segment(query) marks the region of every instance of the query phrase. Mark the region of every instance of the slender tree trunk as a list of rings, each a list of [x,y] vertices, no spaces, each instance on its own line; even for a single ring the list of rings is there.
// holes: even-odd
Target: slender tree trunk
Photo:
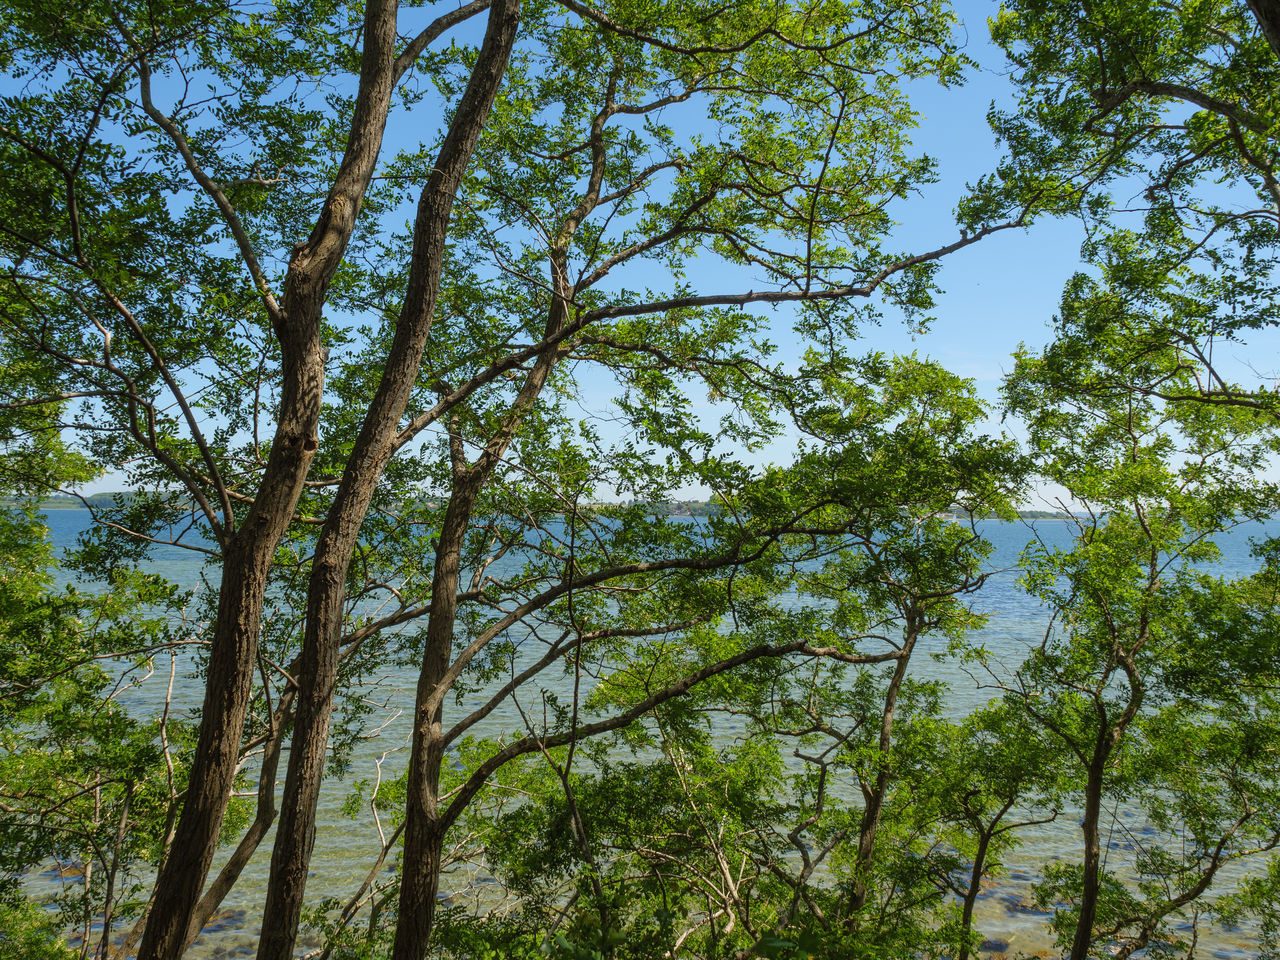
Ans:
[[[306,877],[314,846],[316,811],[327,749],[337,675],[347,573],[362,522],[396,442],[400,418],[408,402],[427,341],[440,282],[447,233],[453,202],[502,80],[518,28],[518,0],[494,3],[480,54],[430,178],[420,197],[407,293],[379,387],[367,413],[317,545],[311,573],[303,648],[298,674],[299,702],[258,952],[258,960],[287,960],[292,954],[304,900]]]
[[[431,612],[428,621],[425,652],[417,690],[413,743],[408,774],[408,791],[401,890],[392,960],[424,960],[432,927],[441,870],[441,854],[446,826],[439,804],[440,769],[444,751],[441,698],[435,696],[451,662],[461,550],[478,487],[475,474],[468,472],[457,482],[444,517],[435,564]]]
[[[977,899],[980,893],[987,857],[991,842],[1000,830],[998,825],[1015,801],[1015,797],[1011,796],[1003,805],[989,823],[984,825],[976,813],[972,811],[966,800],[964,806],[970,821],[978,835],[979,839],[971,870],[969,885],[964,895],[961,922],[961,938],[956,960],[967,960],[971,952],[969,943],[972,929],[972,921]]]
[[[1128,681],[1129,699],[1120,715],[1112,722],[1101,698],[1101,687],[1095,692],[1099,727],[1093,752],[1086,769],[1085,806],[1082,827],[1084,846],[1084,856],[1080,914],[1070,953],[1070,960],[1087,960],[1092,945],[1100,887],[1101,852],[1100,835],[1100,819],[1107,767],[1144,702],[1145,688],[1138,671],[1135,658],[1149,638],[1149,624],[1144,620],[1138,639],[1130,649],[1118,651],[1116,658]],[[1158,579],[1153,575],[1152,584],[1158,583]]]
[[[879,823],[892,773],[888,753],[892,745],[892,732],[897,699],[919,631],[916,616],[909,615],[905,638],[885,697],[878,747],[881,755],[874,785],[871,790],[864,790],[865,808],[860,824],[858,851],[854,874],[854,884],[849,903],[849,919],[852,924],[865,905],[869,896],[866,874],[872,862]]]
[[[961,923],[961,937],[956,960],[968,960],[970,953],[969,939],[972,928],[972,920],[977,898],[981,890],[981,883],[985,865],[986,856],[992,834],[979,826],[979,842],[971,872],[971,879],[963,900]]]
[[[439,777],[444,748],[442,717],[445,683],[451,665],[461,554],[475,501],[503,455],[525,413],[540,393],[562,353],[552,349],[543,354],[530,372],[503,423],[486,444],[476,463],[468,466],[461,438],[455,435],[450,442],[453,465],[453,491],[443,519],[437,548],[423,662],[416,693],[414,731],[407,783],[405,838],[400,899],[392,960],[424,960],[433,923],[442,845],[452,816],[439,808]],[[559,330],[564,318],[564,300],[554,299],[544,334],[549,338]]]
[[[1110,755],[1112,738],[1106,730],[1100,732],[1097,744],[1087,771],[1085,795],[1085,806],[1082,823],[1084,850],[1083,873],[1080,900],[1080,912],[1070,954],[1070,960],[1087,960],[1092,944],[1100,885],[1100,865],[1101,861],[1100,828],[1101,806],[1106,764]]]

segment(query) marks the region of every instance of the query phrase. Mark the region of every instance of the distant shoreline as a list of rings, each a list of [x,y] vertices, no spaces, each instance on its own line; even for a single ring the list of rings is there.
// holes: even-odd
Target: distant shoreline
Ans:
[[[115,506],[118,497],[126,503],[136,495],[134,491],[111,491],[92,494],[87,494],[82,497],[65,494],[58,494],[46,496],[35,502],[36,509],[45,510],[86,509],[86,500],[90,506]],[[26,506],[32,502],[30,498],[7,496],[0,498],[0,508],[9,509]]]
[[[117,497],[129,498],[133,495],[130,490],[89,495],[84,498],[89,502],[88,506],[78,498],[64,496],[45,498],[34,505],[40,510],[85,510],[92,506],[113,506]],[[670,503],[642,505],[655,515],[703,517],[720,514],[722,508],[717,503],[708,501],[675,501]],[[1018,510],[1017,515],[1020,520],[1074,520],[1074,515],[1061,511],[1033,510]],[[582,505],[587,508],[601,509],[627,507],[635,504],[615,503],[595,503]],[[9,498],[0,500],[0,509],[10,509],[23,506],[27,501]]]

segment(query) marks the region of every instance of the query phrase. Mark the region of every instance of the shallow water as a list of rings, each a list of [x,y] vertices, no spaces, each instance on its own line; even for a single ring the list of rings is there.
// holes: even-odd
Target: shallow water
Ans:
[[[403,670],[384,675],[367,693],[386,705],[386,720],[377,736],[358,745],[345,781],[329,781],[321,797],[315,854],[308,882],[308,900],[347,896],[364,879],[381,848],[376,825],[366,809],[364,818],[352,820],[341,811],[353,780],[395,777],[403,768],[416,676],[413,671]],[[1010,875],[984,891],[975,922],[988,936],[987,952],[1052,956],[1045,914],[1032,906],[1031,887],[1046,862],[1079,859],[1077,818],[1066,812],[1056,822],[1026,831],[1022,847],[1005,862]],[[988,522],[980,530],[995,547],[989,564],[998,571],[975,596],[974,607],[991,618],[972,638],[992,652],[994,662],[1014,667],[1041,638],[1047,622],[1042,606],[1018,587],[1016,565],[1020,552],[1035,535],[1051,546],[1070,543],[1070,523],[1044,520],[1034,524]],[[198,958],[252,956],[255,951],[255,929],[267,878],[271,842],[269,837],[191,954]],[[911,676],[945,680],[951,685],[950,713],[961,717],[991,699],[995,692],[948,660],[932,660],[924,648],[913,658]],[[1210,928],[1200,932],[1198,956],[1232,960],[1256,955],[1256,939],[1249,930],[1228,931]],[[1236,531],[1220,539],[1223,572],[1235,576],[1257,569],[1248,551],[1250,537],[1280,531],[1280,522]],[[198,585],[203,556],[169,546],[158,550],[152,564],[156,571],[185,586]],[[491,879],[472,869],[445,878],[441,897],[487,899]],[[59,509],[48,514],[55,546],[70,546],[88,523],[87,511]],[[131,708],[147,713],[159,707],[168,666],[161,676],[126,693]],[[520,726],[520,715],[508,703],[494,712],[475,733],[485,734]],[[184,708],[200,704],[202,686],[189,679],[175,688],[177,702]],[[716,732],[728,741],[742,733],[741,725],[727,724]],[[1114,835],[1111,842],[1122,846],[1133,839]],[[554,687],[550,689],[567,699],[573,691]],[[463,713],[450,701],[446,709]]]

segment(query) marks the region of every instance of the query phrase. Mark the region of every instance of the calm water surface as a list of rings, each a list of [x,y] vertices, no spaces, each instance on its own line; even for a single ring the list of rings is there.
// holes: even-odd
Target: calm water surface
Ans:
[[[417,674],[408,670],[385,676],[368,692],[388,709],[379,737],[361,743],[345,781],[328,782],[321,801],[315,856],[308,884],[308,900],[348,896],[366,874],[381,848],[373,820],[349,820],[340,810],[353,780],[395,777],[402,770]],[[1073,528],[1067,521],[1044,520],[1031,523],[986,522],[979,528],[995,547],[989,564],[998,571],[974,597],[975,609],[990,616],[987,626],[973,635],[993,656],[995,662],[1013,668],[1042,637],[1047,621],[1042,606],[1018,587],[1017,558],[1035,536],[1049,546],[1068,546]],[[994,941],[989,945],[1016,954],[1045,952],[1052,945],[1045,932],[1044,915],[1027,908],[1031,884],[1045,863],[1058,859],[1079,860],[1079,834],[1075,819],[1067,813],[1055,823],[1027,831],[1022,848],[1006,862],[1011,874],[981,902],[978,924]],[[229,898],[217,922],[202,936],[194,955],[202,957],[254,955],[254,931],[263,898],[270,855],[269,837]],[[953,664],[930,659],[927,648],[912,660],[912,676],[946,680],[952,688],[951,712],[960,717],[988,701],[994,693]],[[1248,550],[1253,537],[1280,532],[1280,522],[1241,528],[1220,538],[1221,570],[1228,576],[1246,575],[1258,567]],[[156,549],[149,567],[183,586],[198,587],[204,556],[193,551],[164,546]],[[1198,956],[1231,960],[1257,955],[1256,941],[1249,930],[1202,932]],[[47,514],[55,546],[70,547],[89,524],[89,513],[82,510],[54,510]],[[132,707],[145,712],[158,712],[168,671],[128,693]],[[445,879],[442,890],[458,899],[484,896],[484,878],[474,874]],[[477,735],[520,727],[519,714],[512,708],[493,712]],[[175,690],[180,709],[198,707],[203,695],[202,684],[187,680]],[[729,740],[742,731],[730,724],[716,731]],[[568,700],[571,689],[554,691]]]

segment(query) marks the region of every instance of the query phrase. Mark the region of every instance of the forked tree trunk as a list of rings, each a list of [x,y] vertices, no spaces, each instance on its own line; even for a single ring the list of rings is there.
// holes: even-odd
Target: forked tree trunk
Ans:
[[[313,557],[303,649],[297,680],[299,688],[297,716],[259,943],[258,960],[288,960],[292,954],[304,901],[306,877],[314,846],[317,807],[327,749],[342,632],[347,573],[362,522],[396,442],[400,418],[407,405],[426,345],[440,283],[447,233],[453,203],[503,78],[518,28],[519,0],[500,0],[491,6],[487,31],[479,55],[432,174],[420,197],[408,289],[379,387],[364,420]]]
[[[214,626],[198,744],[192,763],[187,793],[172,846],[157,878],[157,892],[139,950],[139,960],[179,960],[215,850],[225,810],[231,794],[257,658],[259,632],[267,578],[276,549],[291,520],[316,448],[325,372],[321,321],[329,284],[343,257],[380,152],[395,75],[396,0],[370,0],[366,11],[360,79],[347,150],[310,238],[294,252],[286,278],[282,308],[271,320],[282,351],[281,396],[276,431],[259,490],[244,523],[225,543],[218,615]]]
[[[314,389],[286,391],[285,400],[294,400],[293,415],[282,417],[268,466],[269,489],[261,492],[243,529],[232,536],[224,551],[219,607],[213,633],[199,735],[183,806],[170,850],[157,879],[157,890],[139,950],[139,960],[177,960],[185,949],[186,935],[212,861],[237,768],[244,722],[251,696],[266,581],[274,551],[289,522],[314,452],[322,366],[317,348],[309,375],[296,381]]]

